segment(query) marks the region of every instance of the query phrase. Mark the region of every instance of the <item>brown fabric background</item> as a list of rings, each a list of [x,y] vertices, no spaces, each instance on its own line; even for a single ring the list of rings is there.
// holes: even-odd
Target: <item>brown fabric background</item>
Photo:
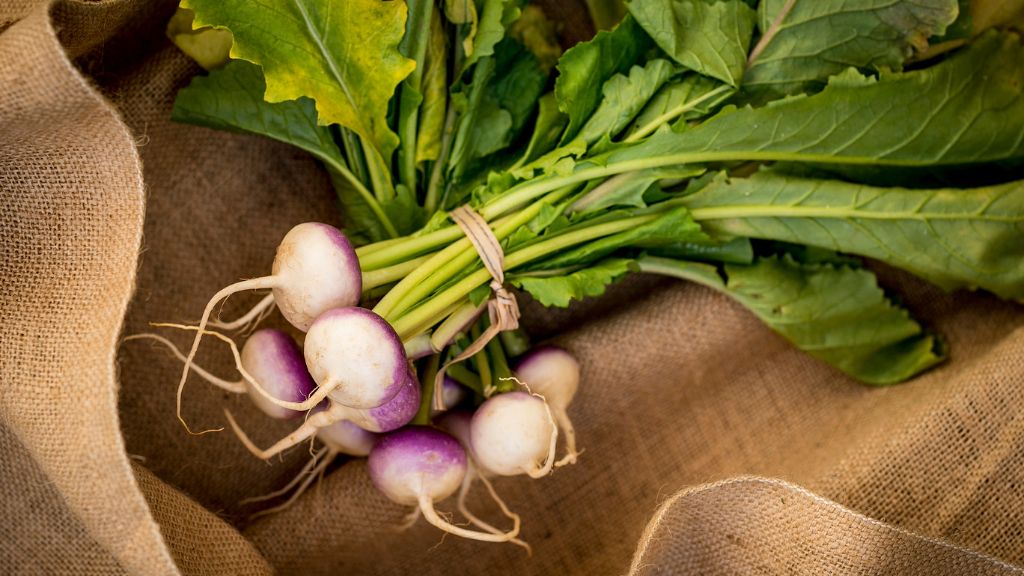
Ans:
[[[169,123],[173,95],[198,69],[163,40],[162,27],[174,3],[132,0],[33,2],[0,3],[0,375],[0,573],[133,574],[420,574],[447,573],[586,574],[773,573],[800,574],[1009,574],[1024,561],[1024,321],[1021,308],[983,295],[945,294],[901,274],[882,270],[885,284],[898,289],[918,316],[948,337],[953,360],[914,382],[887,389],[866,389],[791,348],[738,306],[702,288],[658,279],[638,278],[568,312],[527,306],[528,326],[541,338],[552,336],[579,355],[585,368],[583,386],[571,409],[585,453],[578,464],[543,480],[501,479],[495,485],[524,519],[523,537],[536,548],[531,560],[517,548],[449,539],[422,523],[400,535],[391,528],[405,512],[374,492],[361,461],[336,467],[289,511],[248,524],[240,499],[272,490],[288,480],[308,455],[299,449],[268,465],[252,458],[230,434],[187,435],[173,416],[178,363],[163,350],[137,341],[118,347],[119,334],[147,330],[147,321],[193,321],[217,287],[267,272],[280,235],[300,220],[339,221],[327,179],[310,158],[274,142]],[[266,421],[248,403],[192,381],[186,391],[186,417],[196,428],[222,425],[221,407],[230,406],[259,442],[269,443],[293,425]],[[200,355],[204,365],[231,375],[226,351],[210,342]],[[253,295],[238,295],[224,307],[227,316],[256,301]]]

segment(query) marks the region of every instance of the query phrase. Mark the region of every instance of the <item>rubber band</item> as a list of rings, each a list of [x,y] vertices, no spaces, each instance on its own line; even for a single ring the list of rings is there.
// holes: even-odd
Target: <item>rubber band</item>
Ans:
[[[479,352],[496,336],[502,331],[513,330],[519,327],[520,310],[514,295],[504,287],[504,253],[498,240],[485,220],[469,207],[464,205],[452,211],[449,215],[471,242],[485,268],[493,278],[489,284],[494,296],[487,303],[490,325],[477,339],[458,355],[441,366],[436,375],[434,383],[433,408],[437,410],[444,410],[443,381],[446,370],[450,366],[468,359]]]

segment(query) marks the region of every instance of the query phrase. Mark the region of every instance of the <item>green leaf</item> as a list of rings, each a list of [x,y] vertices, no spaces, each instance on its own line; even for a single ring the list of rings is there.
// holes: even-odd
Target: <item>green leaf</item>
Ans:
[[[559,109],[569,117],[569,124],[562,139],[563,144],[571,141],[601,101],[603,84],[613,75],[626,72],[641,59],[653,43],[632,17],[627,16],[613,31],[601,31],[590,41],[577,44],[566,52],[558,62],[559,75],[555,84],[555,94],[559,103]]]
[[[970,0],[970,13],[973,31],[976,34],[993,27],[1012,26],[1024,31],[1024,0]]]
[[[559,111],[557,101],[553,93],[549,92],[541,97],[538,102],[538,113],[531,134],[529,142],[524,153],[511,169],[514,171],[535,160],[540,156],[551,151],[558,142],[560,136],[568,122],[568,118]]]
[[[623,19],[626,13],[626,8],[623,0],[586,0],[587,8],[594,26],[599,30],[610,30]]]
[[[590,146],[605,136],[612,138],[622,131],[651,98],[668,80],[675,72],[674,66],[669,61],[662,59],[649,60],[644,66],[632,66],[628,75],[616,74],[606,81],[602,89],[603,98],[598,107],[580,130],[579,135]]]
[[[871,257],[914,273],[946,289],[982,287],[1004,298],[1024,299],[1024,181],[973,189],[923,189],[879,188],[836,181],[789,176],[768,170],[743,178],[718,181],[682,200],[704,227],[721,233],[799,243]]]
[[[732,91],[718,91],[722,84],[707,77],[695,74],[689,74],[681,80],[668,83],[659,90],[636,117],[626,134],[627,140],[637,134],[646,136],[663,124],[670,123],[675,127],[681,128],[687,120],[701,118],[708,115],[720,105],[722,101],[732,96]]]
[[[232,36],[229,31],[205,27],[193,29],[194,12],[179,7],[168,23],[166,30],[166,34],[179,49],[205,69],[211,70],[221,67],[229,61],[229,53],[232,43]]]
[[[742,83],[747,90],[775,95],[794,94],[823,83],[825,79],[850,67],[900,70],[904,61],[915,51],[925,49],[929,37],[943,34],[948,26],[956,20],[958,13],[957,0],[854,0],[815,1],[763,0],[759,8],[759,22],[762,38],[749,56],[751,61]]]
[[[704,172],[704,168],[683,166],[651,169],[625,173],[606,180],[574,202],[570,211],[581,214],[587,214],[603,210],[615,206],[625,206],[642,207],[647,205],[645,194],[661,180],[681,180],[699,176]]]
[[[756,19],[756,12],[740,0],[725,0],[714,2],[707,0],[634,0],[626,4],[630,12],[664,52],[681,65],[735,87],[739,86],[746,64],[747,54]]]
[[[801,349],[864,382],[881,385],[903,381],[944,360],[938,342],[904,311],[888,300],[871,272],[865,269],[837,268],[828,265],[800,264],[786,257],[762,259],[750,267],[731,265],[725,266],[728,292],[772,328]]]
[[[869,270],[821,264],[799,264],[789,256],[758,259],[753,265],[724,265],[724,278],[714,266],[656,258],[641,259],[638,263],[641,271],[668,275],[698,282],[714,288],[734,298],[749,309],[771,328],[802,350],[863,382],[878,385],[894,384],[910,378],[944,360],[941,342],[934,336],[927,333],[906,311],[893,304],[879,287],[873,274]]]
[[[749,264],[753,262],[754,254],[751,242],[748,238],[735,238],[727,241],[717,242],[687,242],[670,244],[659,246],[648,251],[651,255],[702,261],[741,264]]]
[[[631,269],[631,259],[607,259],[595,265],[563,275],[534,277],[518,275],[509,277],[510,283],[526,291],[543,306],[565,307],[569,305],[570,301],[599,296],[605,292],[607,286],[624,277]]]
[[[224,130],[265,136],[295,146],[312,154],[329,165],[344,165],[345,163],[328,127],[318,125],[315,104],[309,98],[273,103],[265,102],[261,96],[265,86],[262,72],[258,66],[242,60],[235,60],[205,76],[196,76],[189,85],[178,92],[171,115],[172,120]]]
[[[339,207],[345,227],[344,231],[346,236],[357,246],[363,245],[387,239],[391,237],[385,229],[363,195],[356,190],[351,181],[343,176],[335,170],[328,169],[328,173],[340,205]]]
[[[542,68],[546,73],[551,71],[556,64],[562,53],[557,34],[558,23],[547,19],[542,9],[535,5],[529,5],[522,9],[522,14],[509,28],[508,35],[524,46],[536,57]]]
[[[493,55],[496,46],[504,39],[507,29],[520,15],[520,8],[515,0],[482,0],[481,4],[479,21],[472,40],[472,47],[465,49],[466,57],[463,63],[462,71],[466,70],[481,59]]]
[[[722,112],[696,128],[679,133],[663,131],[636,145],[617,150],[604,159],[607,165],[622,163],[620,169],[703,162],[750,160],[886,167],[903,170],[919,167],[953,167],[1024,159],[1024,136],[1019,128],[1024,121],[1024,50],[1016,35],[988,33],[968,49],[931,68],[900,74],[884,75],[877,81],[850,73],[834,79],[824,91],[813,96],[790,98],[765,107]]]
[[[372,0],[267,0],[260,2],[245,0],[182,0],[182,6],[196,12],[195,26],[210,26],[229,29],[235,37],[230,56],[262,65],[267,84],[264,98],[272,103],[307,97],[316,101],[319,124],[326,125],[336,123],[351,129],[374,144],[384,159],[389,159],[399,140],[387,125],[388,103],[399,83],[413,70],[415,63],[399,54],[398,45],[405,31],[406,6],[404,2]]]
[[[447,104],[447,80],[446,37],[438,14],[435,10],[431,22],[431,31],[428,42],[421,88],[423,99],[420,111],[416,147],[416,161],[417,165],[427,161],[434,161],[439,157]]]
[[[592,263],[620,249],[627,248],[646,248],[683,242],[706,242],[710,239],[695,222],[687,208],[677,207],[664,212],[661,216],[649,223],[624,232],[608,236],[546,259],[533,268],[546,269],[585,265]]]

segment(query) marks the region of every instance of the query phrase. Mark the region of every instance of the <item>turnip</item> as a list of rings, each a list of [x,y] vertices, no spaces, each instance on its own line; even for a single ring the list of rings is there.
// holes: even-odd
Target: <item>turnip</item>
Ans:
[[[382,493],[395,503],[414,506],[423,514],[427,521],[444,531],[470,539],[494,542],[505,542],[514,539],[518,532],[518,526],[510,532],[498,534],[481,532],[458,527],[441,518],[434,508],[434,504],[452,495],[459,489],[467,472],[467,460],[465,452],[457,440],[442,432],[429,428],[416,426],[404,428],[384,436],[374,447],[369,457],[368,468],[372,482]]]
[[[487,489],[489,494],[504,515],[513,521],[513,531],[519,531],[520,519],[519,515],[511,511],[503,500],[499,496],[488,478],[489,472],[481,468],[474,455],[470,438],[473,413],[465,410],[449,410],[437,421],[437,425],[443,430],[458,440],[466,452],[468,457],[467,472],[459,490],[457,498],[457,508],[462,515],[473,524],[491,533],[500,534],[501,530],[481,519],[471,512],[466,504],[466,498],[474,480],[479,478]],[[529,544],[517,538],[509,541],[523,547],[532,555],[532,549]]]
[[[190,369],[211,384],[233,393],[248,393],[253,403],[269,416],[280,419],[298,417],[302,412],[280,406],[266,396],[289,402],[301,402],[312,394],[316,386],[305,365],[302,352],[289,335],[277,329],[261,329],[251,335],[246,341],[240,353],[240,365],[251,378],[242,378],[236,381],[231,381],[215,376],[193,362]],[[125,340],[150,339],[162,343],[180,360],[185,362],[186,358],[172,342],[157,334],[142,333],[126,337]],[[210,331],[205,331],[209,334],[228,341],[235,346],[227,337]],[[260,382],[261,389],[257,390],[252,381]]]
[[[327,310],[340,307],[353,306],[359,301],[362,287],[361,271],[354,249],[346,237],[337,228],[321,223],[304,223],[293,227],[279,244],[272,268],[272,275],[238,282],[222,289],[207,304],[197,328],[197,334],[186,358],[177,392],[178,417],[182,422],[180,406],[181,393],[211,314],[217,303],[234,293],[246,290],[271,289],[274,300],[287,320],[300,330],[307,331],[315,319]],[[319,400],[305,407],[285,406],[296,410],[305,410],[317,404]]]
[[[553,465],[558,432],[547,403],[538,395],[518,391],[496,395],[484,402],[473,416],[470,428],[470,440],[475,460],[483,469],[498,475],[511,476],[524,473],[533,478],[539,478],[549,473]]]
[[[370,310],[356,307],[335,308],[321,314],[311,326],[305,339],[304,352],[307,367],[320,388],[312,398],[328,396],[335,402],[349,407],[365,409],[380,406],[393,397],[407,382],[411,371],[402,342],[389,323]]]
[[[264,389],[260,380],[246,370],[233,342],[225,336],[207,331],[229,343],[236,358],[236,365],[245,380],[258,393],[272,403],[284,408],[305,411],[319,404],[326,398],[330,398],[336,410],[346,407],[358,409],[369,409],[384,405],[398,394],[413,376],[403,345],[392,327],[372,311],[357,307],[345,307],[330,310],[322,314],[311,326],[306,335],[303,348],[306,366],[318,386],[307,398],[299,402],[287,401],[275,397]],[[175,325],[186,330],[197,328]]]
[[[550,408],[555,419],[565,436],[567,455],[555,464],[575,463],[578,455],[574,428],[566,410],[576,394],[580,379],[580,364],[567,350],[553,346],[542,346],[533,349],[521,359],[515,369],[516,376],[529,390],[544,397]]]
[[[256,447],[237,423],[229,411],[225,410],[225,414],[233,430],[247,449],[260,459],[267,459],[288,449],[316,435],[329,444],[336,443],[340,444],[351,442],[352,433],[349,429],[337,426],[343,422],[349,422],[369,432],[386,432],[398,429],[413,419],[419,407],[421,394],[419,384],[411,373],[406,373],[405,381],[399,392],[383,405],[369,409],[357,409],[330,401],[326,408],[311,410],[310,415],[300,427],[268,449],[263,450]],[[348,440],[341,439],[343,434],[348,436]]]

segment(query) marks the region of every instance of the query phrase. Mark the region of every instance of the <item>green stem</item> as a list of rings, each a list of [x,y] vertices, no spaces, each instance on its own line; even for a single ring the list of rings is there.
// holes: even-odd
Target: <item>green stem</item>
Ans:
[[[568,232],[522,248],[507,255],[505,263],[506,269],[510,270],[552,253],[599,238],[625,231],[650,222],[659,217],[658,213],[609,221]],[[439,315],[466,297],[476,288],[487,283],[490,277],[489,272],[481,267],[472,273],[411,311],[398,318],[386,318],[403,339],[427,329],[436,322]]]
[[[512,188],[484,205],[478,212],[488,221],[504,214],[546,193],[564,186],[572,185],[598,178],[604,178],[632,171],[681,165],[736,161],[757,161],[761,162],[780,161],[827,164],[904,166],[911,167],[923,166],[919,161],[882,159],[868,156],[842,156],[773,150],[763,151],[739,150],[714,150],[710,151],[693,151],[623,160],[605,165],[580,169],[570,175],[543,177],[525,182]]]
[[[433,214],[438,208],[439,195],[443,174],[447,166],[458,114],[449,96],[447,104],[446,116],[439,155],[432,167],[426,195],[424,201],[424,207],[428,214]],[[464,56],[461,47],[456,46],[453,66],[452,70],[457,74],[461,67],[462,60]]]
[[[502,341],[498,338],[493,338],[486,346],[486,350],[492,366],[493,378],[495,387],[501,392],[508,392],[515,388],[515,382],[511,380],[512,373],[502,346]]]
[[[364,291],[400,280],[415,270],[429,259],[431,255],[427,255],[384,268],[370,271],[364,271],[362,274],[362,287]]]
[[[326,156],[317,155],[325,164],[333,175],[342,177],[349,182],[367,205],[381,224],[387,234],[395,239],[399,234],[387,215],[383,210],[380,204],[374,196],[354,174],[336,160]]]
[[[725,293],[726,287],[715,265],[650,256],[644,256],[635,261],[640,272],[661,275],[694,282],[714,289]]]
[[[694,109],[698,106],[719,95],[733,90],[732,86],[723,85],[691,101],[686,102],[659,116],[623,140],[626,143],[632,143],[640,140],[648,136],[661,126]]]
[[[414,305],[446,282],[457,273],[469,266],[479,257],[468,238],[462,238],[448,246],[396,285],[374,309],[376,313],[384,317],[397,316]],[[575,187],[567,187],[556,191],[545,197],[544,202],[536,202],[508,219],[493,224],[493,231],[499,242],[513,233],[534,218],[540,211],[545,203],[554,204],[573,192]]]
[[[481,383],[479,377],[463,364],[453,364],[446,370],[446,375],[461,384],[471,389],[477,394],[482,396],[483,392],[483,388]]]
[[[355,133],[348,129],[339,126],[341,143],[352,172],[364,186],[371,185],[366,169],[366,165],[359,139]]]
[[[411,420],[413,425],[428,425],[430,422],[431,410],[431,406],[433,398],[435,377],[439,368],[440,354],[435,354],[428,359],[421,378],[422,385],[420,406],[415,417]]]
[[[364,138],[360,138],[365,159],[371,182],[372,182],[374,193],[381,202],[385,202],[394,198],[394,191],[388,171],[383,159],[375,147]]]
[[[407,237],[402,237],[398,238],[393,238],[376,242],[356,248],[356,255],[361,261],[370,254],[377,252],[384,248],[391,247],[400,244],[405,241],[407,241]]]
[[[432,333],[430,342],[434,349],[442,349],[454,341],[456,337],[465,332],[468,325],[472,324],[481,314],[487,303],[477,305],[467,300],[449,315],[445,319]]]
[[[486,347],[473,356],[473,360],[480,378],[482,389],[487,392],[494,384],[491,368],[486,349]],[[470,333],[470,339],[473,343],[480,337],[481,333],[480,323],[478,321],[473,327]]]
[[[416,192],[416,163],[417,131],[420,106],[422,102],[421,92],[427,45],[431,30],[431,16],[433,8],[433,0],[409,0],[406,33],[400,46],[403,55],[414,60],[417,65],[403,82],[399,98],[399,122],[398,131],[400,138],[400,147],[398,153],[399,180],[410,190]]]

